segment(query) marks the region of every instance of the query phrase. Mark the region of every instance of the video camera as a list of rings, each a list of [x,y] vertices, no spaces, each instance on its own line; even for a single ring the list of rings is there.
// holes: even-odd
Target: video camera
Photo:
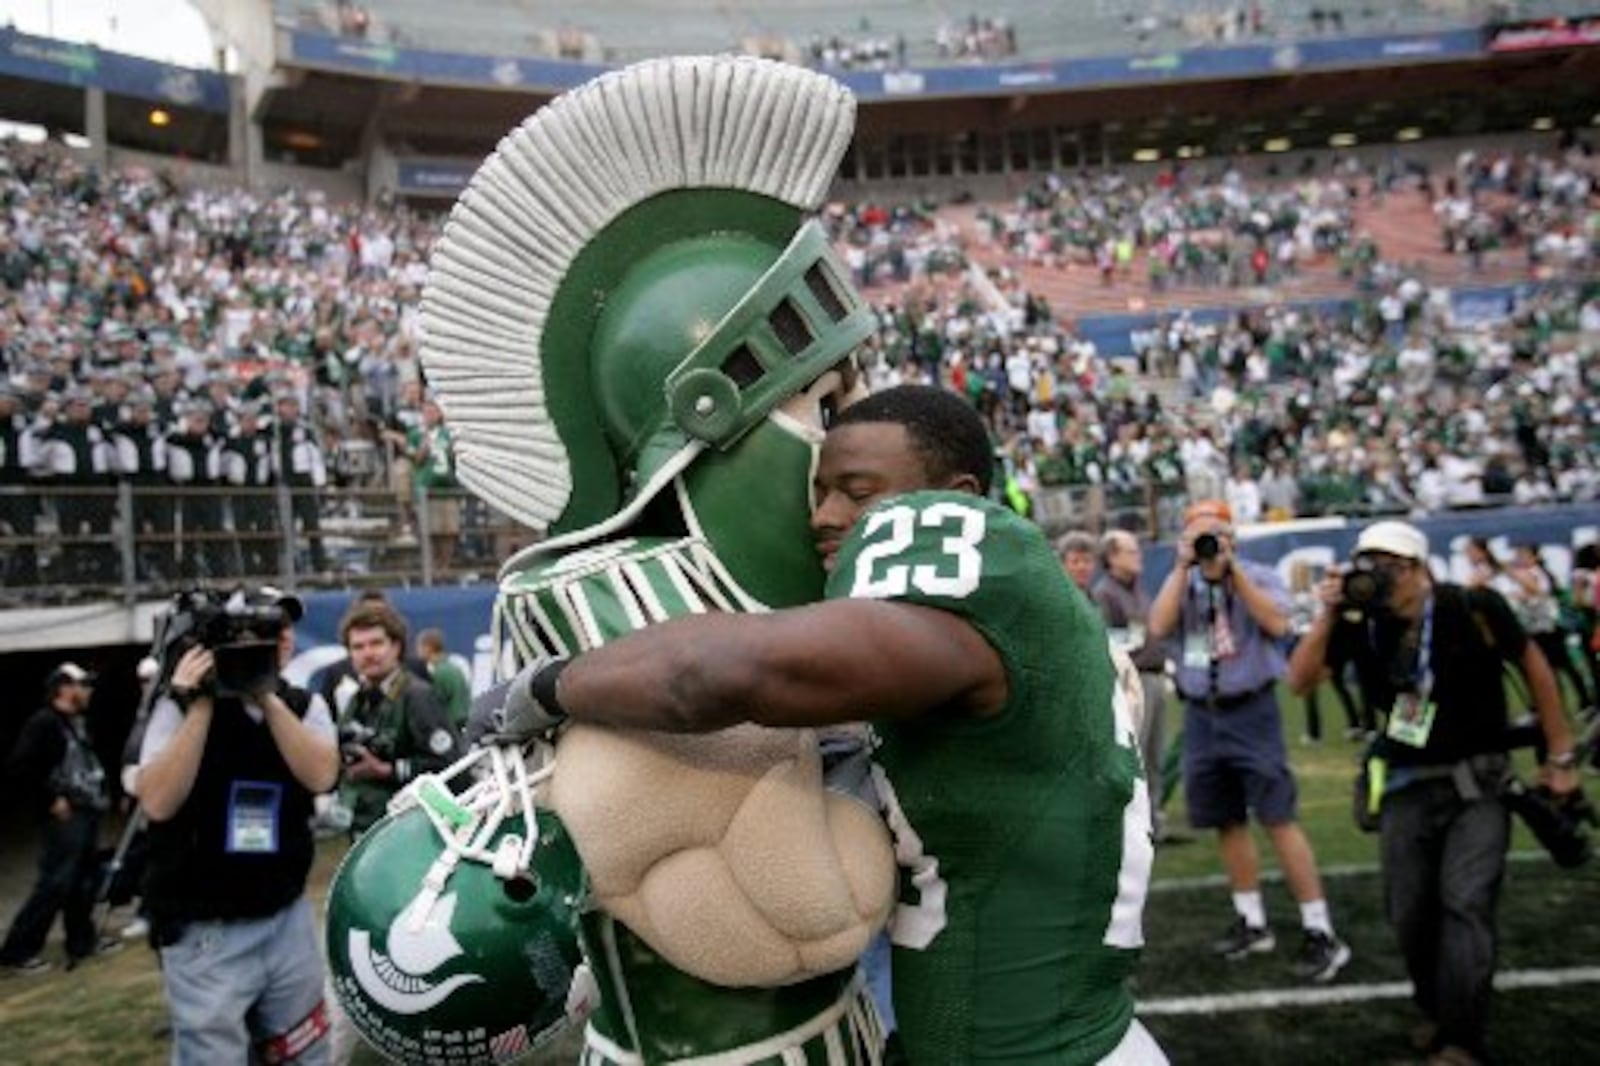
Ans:
[[[240,589],[231,593],[209,590],[186,591],[175,596],[170,609],[157,619],[153,654],[161,664],[160,682],[167,683],[177,662],[188,650],[199,645],[212,651],[217,665],[211,686],[216,696],[246,697],[270,687],[278,673],[277,650],[281,630],[298,620],[302,612],[298,598],[265,588],[250,596]]]

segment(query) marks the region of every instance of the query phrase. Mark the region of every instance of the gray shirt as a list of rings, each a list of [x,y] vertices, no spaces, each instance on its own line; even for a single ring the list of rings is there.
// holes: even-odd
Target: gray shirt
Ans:
[[[1137,579],[1129,586],[1108,573],[1102,575],[1094,585],[1090,595],[1102,614],[1111,642],[1127,652],[1138,670],[1148,673],[1163,673],[1169,656],[1164,642],[1147,640],[1150,598]]]

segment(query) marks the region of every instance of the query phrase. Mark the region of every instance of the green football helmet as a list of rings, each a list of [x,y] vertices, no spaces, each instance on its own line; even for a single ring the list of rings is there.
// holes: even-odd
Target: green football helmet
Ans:
[[[819,598],[824,577],[807,533],[811,476],[829,408],[850,402],[858,385],[854,352],[877,325],[818,224],[804,215],[820,205],[853,129],[854,99],[825,75],[763,60],[727,56],[657,59],[608,74],[559,98],[508,136],[472,178],[435,249],[422,306],[422,361],[451,426],[460,478],[484,500],[550,537],[531,552],[544,556],[620,533],[703,537],[755,603],[783,607]],[[508,575],[529,560],[509,561]]]
[[[581,864],[557,817],[532,805],[532,791],[543,775],[529,775],[517,748],[479,748],[441,774],[421,777],[397,797],[389,814],[363,835],[341,863],[330,890],[327,920],[327,956],[336,995],[349,1018],[366,1040],[391,1060],[409,1063],[497,1063],[540,1045],[589,1012],[594,998],[577,939],[577,911],[585,887]],[[474,776],[478,779],[454,796],[448,785]]]

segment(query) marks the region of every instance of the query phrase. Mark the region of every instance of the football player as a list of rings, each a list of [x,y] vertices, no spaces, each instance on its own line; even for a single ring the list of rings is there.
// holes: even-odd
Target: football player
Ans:
[[[988,499],[994,459],[984,425],[967,403],[935,388],[907,386],[871,396],[840,413],[825,439],[814,483],[813,537],[828,574],[826,602],[758,615],[709,614],[664,622],[582,655],[532,669],[518,682],[552,729],[565,721],[695,734],[749,721],[772,727],[824,726],[872,715],[877,746],[873,774],[902,866],[901,897],[892,920],[894,1001],[905,1052],[916,1066],[986,1062],[1161,1063],[1165,1056],[1136,1019],[1127,981],[1142,945],[1142,911],[1152,859],[1147,791],[1142,787],[1133,709],[1116,682],[1103,627],[1084,598],[1073,593],[1040,529]]]

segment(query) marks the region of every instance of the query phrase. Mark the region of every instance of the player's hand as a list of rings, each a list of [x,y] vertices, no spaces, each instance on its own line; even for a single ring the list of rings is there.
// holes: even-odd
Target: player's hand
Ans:
[[[58,821],[64,822],[70,819],[72,812],[72,805],[65,796],[57,796],[49,808],[50,815]]]
[[[364,745],[355,745],[351,750],[357,753],[356,758],[346,764],[344,771],[346,776],[351,780],[362,781],[370,780],[379,781],[387,780],[393,777],[394,769],[392,764],[378,758]]]
[[[557,659],[523,668],[506,689],[504,703],[493,715],[492,735],[499,741],[523,743],[536,738],[549,737],[565,720],[565,716],[559,709],[546,706],[535,694],[535,680],[549,670],[558,671],[565,666],[565,660]]]
[[[192,691],[200,689],[211,674],[215,666],[215,657],[211,650],[198,645],[189,649],[180,659],[174,670],[171,681],[171,688]]]

